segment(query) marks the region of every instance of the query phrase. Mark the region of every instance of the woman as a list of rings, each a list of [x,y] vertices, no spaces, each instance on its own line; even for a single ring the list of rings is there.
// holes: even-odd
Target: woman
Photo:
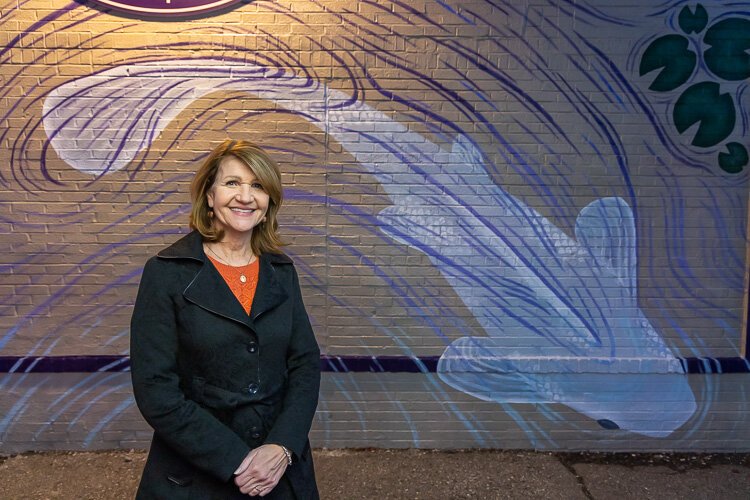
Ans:
[[[155,432],[136,498],[244,498],[248,496],[307,499],[318,498],[308,434],[317,404],[320,377],[319,350],[303,304],[297,276],[291,260],[279,250],[277,215],[282,202],[281,177],[277,166],[263,150],[246,141],[225,141],[214,150],[196,174],[191,186],[192,210],[189,223],[193,231],[149,260],[144,269],[131,323],[131,369],[134,392],[139,409]]]

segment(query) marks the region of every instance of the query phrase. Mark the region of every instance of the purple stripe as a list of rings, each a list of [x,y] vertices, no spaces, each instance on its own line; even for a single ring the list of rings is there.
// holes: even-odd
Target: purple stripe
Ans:
[[[93,356],[0,356],[0,373],[56,373],[79,372],[87,373],[100,371],[115,372],[128,371],[130,365],[129,356],[111,355],[97,355]]]
[[[95,355],[93,356],[0,356],[0,373],[68,373],[119,372],[129,371],[130,363],[129,356],[111,355]],[[382,373],[433,373],[437,372],[438,356],[413,357],[401,356],[321,356],[320,362],[322,372],[332,372],[357,373],[361,372]],[[726,373],[750,373],[750,359],[739,357],[702,358],[678,358],[688,374]]]

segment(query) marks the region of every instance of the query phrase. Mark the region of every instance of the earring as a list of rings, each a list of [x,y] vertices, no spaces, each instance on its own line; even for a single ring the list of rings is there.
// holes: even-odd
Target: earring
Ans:
[[[208,210],[207,214],[209,218],[213,218],[214,217],[214,213],[213,210]]]

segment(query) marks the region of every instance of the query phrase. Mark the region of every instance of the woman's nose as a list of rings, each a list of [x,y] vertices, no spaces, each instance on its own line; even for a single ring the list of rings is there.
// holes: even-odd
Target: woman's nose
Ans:
[[[242,183],[236,196],[238,200],[246,203],[252,201],[254,197],[253,194],[253,190],[251,185]]]

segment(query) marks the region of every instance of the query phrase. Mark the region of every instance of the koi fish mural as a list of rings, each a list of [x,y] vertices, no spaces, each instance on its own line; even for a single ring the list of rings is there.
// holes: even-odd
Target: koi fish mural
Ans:
[[[591,203],[579,214],[573,239],[538,213],[497,186],[488,176],[482,152],[465,136],[458,136],[448,152],[364,103],[315,82],[262,66],[230,65],[218,60],[176,60],[117,67],[63,85],[50,94],[44,103],[44,125],[54,149],[75,169],[99,176],[124,167],[185,108],[205,94],[219,90],[244,91],[302,115],[332,136],[383,186],[394,204],[378,214],[379,229],[396,241],[424,252],[462,299],[488,335],[455,340],[440,358],[439,375],[449,385],[480,398],[501,402],[555,402],[565,404],[611,428],[621,428],[655,437],[664,437],[691,417],[696,408],[684,369],[637,306],[635,229],[631,209],[622,198],[604,198]],[[659,401],[652,420],[642,418]]]
[[[281,164],[286,186],[281,226],[295,262],[327,368],[312,443],[322,446],[507,447],[544,449],[736,451],[749,445],[741,436],[750,421],[743,302],[746,292],[750,106],[747,54],[750,2],[570,2],[361,0],[354,4],[305,0],[289,3],[254,0],[213,16],[160,21],[123,17],[89,2],[5,2],[0,24],[9,34],[0,55],[0,166],[0,221],[3,279],[0,306],[0,439],[3,451],[50,448],[144,447],[150,435],[134,405],[128,373],[128,325],[143,261],[187,231],[189,181],[212,143],[230,136],[259,141]]]

